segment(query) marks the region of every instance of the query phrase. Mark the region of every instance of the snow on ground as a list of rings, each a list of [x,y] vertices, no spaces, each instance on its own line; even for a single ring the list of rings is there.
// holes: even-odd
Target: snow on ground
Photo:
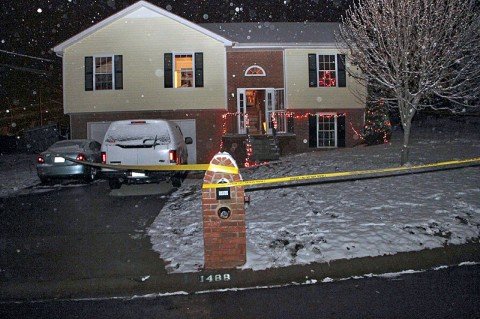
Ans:
[[[36,166],[37,154],[31,153],[22,153],[4,154],[0,153],[0,198],[5,197],[31,193],[39,193],[48,192],[58,188],[67,187],[82,187],[88,185],[81,180],[60,180],[52,185],[42,185],[37,173]]]
[[[8,154],[0,154],[0,197],[4,197],[19,193],[25,193],[31,186],[40,184],[36,169],[36,161],[37,155],[30,153],[26,154],[22,153]]]
[[[440,247],[450,244],[460,244],[480,241],[480,170],[478,166],[452,170],[394,177],[251,192],[251,203],[246,207],[247,235],[247,264],[242,268],[255,270],[368,256],[375,256]],[[203,244],[201,202],[201,180],[189,179],[171,197],[149,229],[154,250],[159,253],[161,258],[169,262],[168,272],[198,272],[203,266]],[[267,165],[241,170],[243,179],[248,180],[399,166],[402,132],[396,131],[390,144],[321,151],[282,157],[280,161]],[[436,120],[425,127],[426,122],[417,122],[412,132],[410,164],[415,165],[458,159],[480,157],[480,119]]]
[[[480,166],[430,173],[357,181],[250,192],[252,202],[246,207],[247,228],[247,263],[243,268],[258,270],[267,268],[366,256],[375,256],[479,241],[480,235]],[[198,272],[203,266],[203,245],[201,203],[201,179],[187,179],[184,184],[173,194],[149,229],[153,249],[159,253],[161,258],[169,262],[168,272]],[[247,180],[399,166],[402,132],[396,131],[390,144],[321,151],[283,157],[277,163],[241,170],[243,179]],[[417,121],[412,130],[411,165],[480,157],[480,119],[476,119],[438,120],[428,123]],[[36,154],[0,154],[0,197],[32,192],[49,191],[51,187],[43,189],[36,174]]]

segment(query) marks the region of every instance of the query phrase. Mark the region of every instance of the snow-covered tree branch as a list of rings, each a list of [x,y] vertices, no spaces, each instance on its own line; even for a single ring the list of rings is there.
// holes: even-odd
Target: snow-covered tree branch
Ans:
[[[479,101],[480,77],[480,6],[477,0],[357,0],[349,9],[343,19],[338,40],[341,47],[348,53],[351,67],[358,67],[362,72],[350,72],[351,75],[369,87],[369,92],[380,92],[384,101],[392,107],[398,107],[404,131],[404,142],[401,161],[402,165],[408,162],[408,144],[412,119],[417,110],[429,107],[435,109],[446,108],[457,111],[474,106]]]

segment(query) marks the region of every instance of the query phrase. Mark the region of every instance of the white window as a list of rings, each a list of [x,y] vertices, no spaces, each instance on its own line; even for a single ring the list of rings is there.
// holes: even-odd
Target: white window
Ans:
[[[310,87],[319,88],[346,87],[347,75],[345,61],[345,55],[339,54],[320,54],[312,53],[308,55],[308,86]]]
[[[113,86],[113,56],[101,56],[95,57],[94,74],[95,86],[95,90],[112,90]]]
[[[261,67],[257,65],[253,65],[246,69],[245,76],[266,76],[266,74],[265,70]]]
[[[337,147],[337,117],[335,113],[320,113],[316,115],[317,129],[317,148],[332,148]]]
[[[337,87],[336,66],[336,55],[318,55],[318,83],[319,87]]]
[[[123,55],[103,55],[101,56],[85,56],[84,73],[85,71],[85,91],[106,90],[123,90]]]

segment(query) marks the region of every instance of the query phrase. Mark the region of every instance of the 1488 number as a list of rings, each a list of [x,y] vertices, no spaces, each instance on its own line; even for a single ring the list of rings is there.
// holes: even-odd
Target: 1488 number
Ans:
[[[226,281],[230,281],[231,279],[230,274],[213,274],[215,275],[210,275],[206,276],[202,275],[199,276],[201,284],[202,283],[209,283]]]

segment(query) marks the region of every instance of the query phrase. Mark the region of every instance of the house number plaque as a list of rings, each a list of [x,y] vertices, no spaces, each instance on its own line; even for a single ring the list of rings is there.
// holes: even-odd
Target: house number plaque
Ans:
[[[200,283],[206,283],[223,282],[230,281],[231,279],[231,275],[229,274],[212,274],[208,275],[200,275],[199,278]]]

